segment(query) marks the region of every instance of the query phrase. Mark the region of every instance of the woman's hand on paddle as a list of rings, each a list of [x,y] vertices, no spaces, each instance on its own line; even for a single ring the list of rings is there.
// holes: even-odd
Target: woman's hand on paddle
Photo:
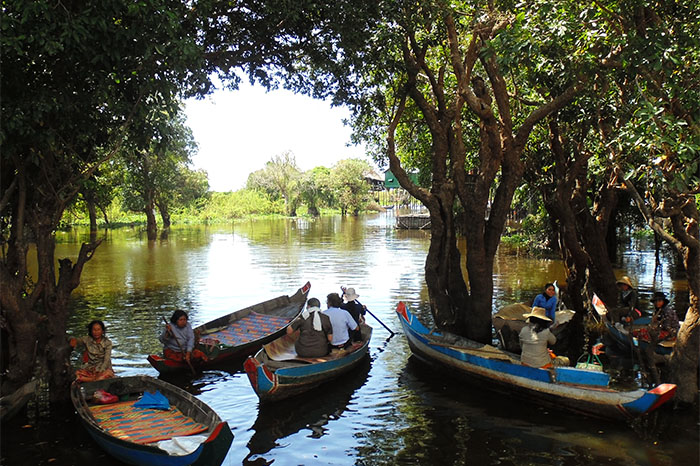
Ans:
[[[172,329],[170,324],[166,324],[166,334],[170,336],[173,336]]]

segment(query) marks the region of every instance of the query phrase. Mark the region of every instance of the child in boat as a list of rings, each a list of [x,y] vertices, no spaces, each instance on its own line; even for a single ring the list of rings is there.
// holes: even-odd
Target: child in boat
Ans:
[[[81,347],[85,348],[82,358],[83,364],[82,368],[76,371],[76,380],[79,382],[86,382],[106,379],[115,377],[111,362],[111,357],[112,343],[106,335],[106,329],[104,323],[99,320],[94,320],[87,325],[88,335],[80,337],[72,337],[69,341],[70,346],[74,348]]]
[[[546,315],[546,310],[541,307],[533,307],[530,313],[525,315],[527,324],[521,331],[519,335],[522,350],[521,357],[521,363],[530,367],[547,368],[558,366],[568,365],[568,358],[562,357],[558,357],[548,350],[547,345],[556,343],[556,338],[549,329],[552,320]]]
[[[292,335],[297,329],[301,332],[295,343],[295,348],[296,352],[300,357],[309,358],[321,357],[326,356],[329,352],[329,346],[333,336],[331,321],[329,317],[321,312],[320,305],[320,301],[316,298],[310,298],[307,303],[306,307],[299,318],[293,321],[287,328],[287,334]]]
[[[164,344],[164,354],[165,358],[177,361],[208,361],[207,356],[201,351],[194,348],[195,342],[194,332],[188,321],[188,317],[187,313],[181,310],[175,310],[170,319],[171,324],[166,324],[166,327],[159,337],[159,341]]]
[[[544,287],[543,292],[535,297],[532,305],[533,309],[537,307],[545,309],[546,316],[549,320],[549,325],[551,325],[555,322],[557,302],[556,291],[553,283],[547,283]]]
[[[354,288],[349,288],[341,287],[344,302],[339,307],[348,311],[358,325],[365,321],[364,316],[366,309],[358,300],[359,296],[356,292]],[[352,341],[362,341],[361,331],[359,329],[353,331],[351,335]]]

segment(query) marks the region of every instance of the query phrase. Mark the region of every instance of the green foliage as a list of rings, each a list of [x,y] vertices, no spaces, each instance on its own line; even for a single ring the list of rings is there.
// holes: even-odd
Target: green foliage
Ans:
[[[359,159],[346,159],[338,162],[332,169],[330,181],[335,200],[343,215],[350,213],[356,215],[365,208],[369,200],[369,193],[370,189],[369,185],[364,178],[371,171],[371,167],[367,161]]]
[[[197,216],[205,222],[224,222],[243,217],[255,215],[259,215],[284,214],[284,207],[281,201],[274,201],[258,190],[244,189],[234,192],[220,193],[218,192],[212,193],[209,200]]]
[[[317,167],[304,173],[300,177],[298,186],[300,199],[306,206],[308,215],[315,216],[320,215],[320,208],[334,205],[334,193],[332,183],[331,171],[325,167]]]
[[[614,20],[609,20],[612,25],[628,32],[622,44],[616,79],[625,98],[625,105],[620,108],[625,120],[616,140],[626,157],[619,161],[624,167],[628,178],[646,182],[657,195],[667,191],[674,195],[696,191],[700,188],[700,115],[698,108],[700,89],[697,85],[697,78],[700,73],[700,8],[696,2],[680,1],[681,2],[656,4],[641,10],[635,2],[621,2],[612,5],[616,13]]]
[[[284,203],[286,215],[295,216],[299,200],[299,184],[301,173],[297,166],[294,155],[289,151],[273,157],[267,162],[264,168],[250,174],[246,185],[248,189],[255,190],[260,190],[264,192],[273,199],[281,199]]]

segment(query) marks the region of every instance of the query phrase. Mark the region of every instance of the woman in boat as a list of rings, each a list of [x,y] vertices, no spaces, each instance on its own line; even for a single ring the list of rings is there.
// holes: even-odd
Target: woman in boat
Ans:
[[[300,357],[309,358],[313,358],[326,356],[329,351],[329,346],[333,338],[331,321],[329,317],[321,312],[320,305],[320,301],[316,298],[310,298],[307,303],[306,307],[302,312],[300,317],[292,322],[287,328],[287,334],[292,335],[297,329],[301,332],[295,343],[295,348],[296,352]]]
[[[164,344],[164,357],[176,361],[208,361],[207,356],[200,350],[194,349],[195,341],[194,333],[192,328],[188,321],[188,317],[187,313],[181,310],[175,310],[170,319],[171,324],[167,324],[164,330],[159,337],[159,341]]]
[[[633,335],[643,340],[647,341],[651,340],[650,331],[658,332],[658,341],[671,340],[676,338],[680,325],[676,312],[669,304],[670,303],[664,292],[655,292],[652,298],[654,309],[651,322],[649,326],[633,331]]]
[[[533,309],[537,307],[545,309],[546,315],[550,320],[549,321],[551,326],[555,322],[557,302],[556,291],[553,283],[547,283],[544,287],[543,293],[537,295],[534,300],[532,305]]]
[[[342,300],[337,293],[332,293],[327,296],[327,310],[323,313],[329,317],[332,325],[332,332],[331,349],[344,349],[349,347],[352,343],[349,333],[359,329],[359,325],[346,310],[339,308],[342,304]]]
[[[348,311],[358,325],[365,322],[364,316],[367,308],[358,301],[359,296],[356,292],[354,288],[349,288],[341,287],[343,294],[343,302],[339,307]],[[358,327],[358,330],[352,332],[351,337],[353,341],[362,341],[362,337],[361,332]]]
[[[546,368],[568,364],[568,358],[561,357],[557,357],[547,348],[548,344],[552,344],[556,343],[556,338],[549,329],[552,320],[546,315],[546,310],[541,307],[533,307],[530,313],[525,315],[527,324],[521,331],[519,335],[522,350],[521,357],[521,363],[531,367]]]
[[[74,348],[83,347],[85,348],[82,358],[83,364],[82,368],[76,371],[76,380],[79,382],[86,382],[106,379],[116,377],[112,368],[111,357],[112,343],[106,335],[106,329],[104,323],[99,320],[94,320],[88,324],[87,329],[88,335],[80,337],[73,337],[69,339],[70,346]]]
[[[638,308],[638,295],[629,277],[627,276],[622,276],[616,283],[620,291],[620,304],[622,308],[618,320],[625,323],[630,323],[634,320],[642,316],[641,312]]]

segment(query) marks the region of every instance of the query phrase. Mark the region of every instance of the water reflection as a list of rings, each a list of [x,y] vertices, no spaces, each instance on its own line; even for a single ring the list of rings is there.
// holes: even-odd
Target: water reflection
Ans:
[[[251,429],[255,432],[247,444],[249,455],[243,460],[243,464],[271,464],[276,458],[277,454],[265,455],[276,447],[282,447],[288,437],[303,431],[308,438],[319,439],[329,432],[328,424],[345,416],[346,411],[353,409],[352,404],[354,392],[366,382],[371,363],[369,358],[365,358],[365,362],[349,373],[310,392],[295,398],[260,406],[257,418]]]

